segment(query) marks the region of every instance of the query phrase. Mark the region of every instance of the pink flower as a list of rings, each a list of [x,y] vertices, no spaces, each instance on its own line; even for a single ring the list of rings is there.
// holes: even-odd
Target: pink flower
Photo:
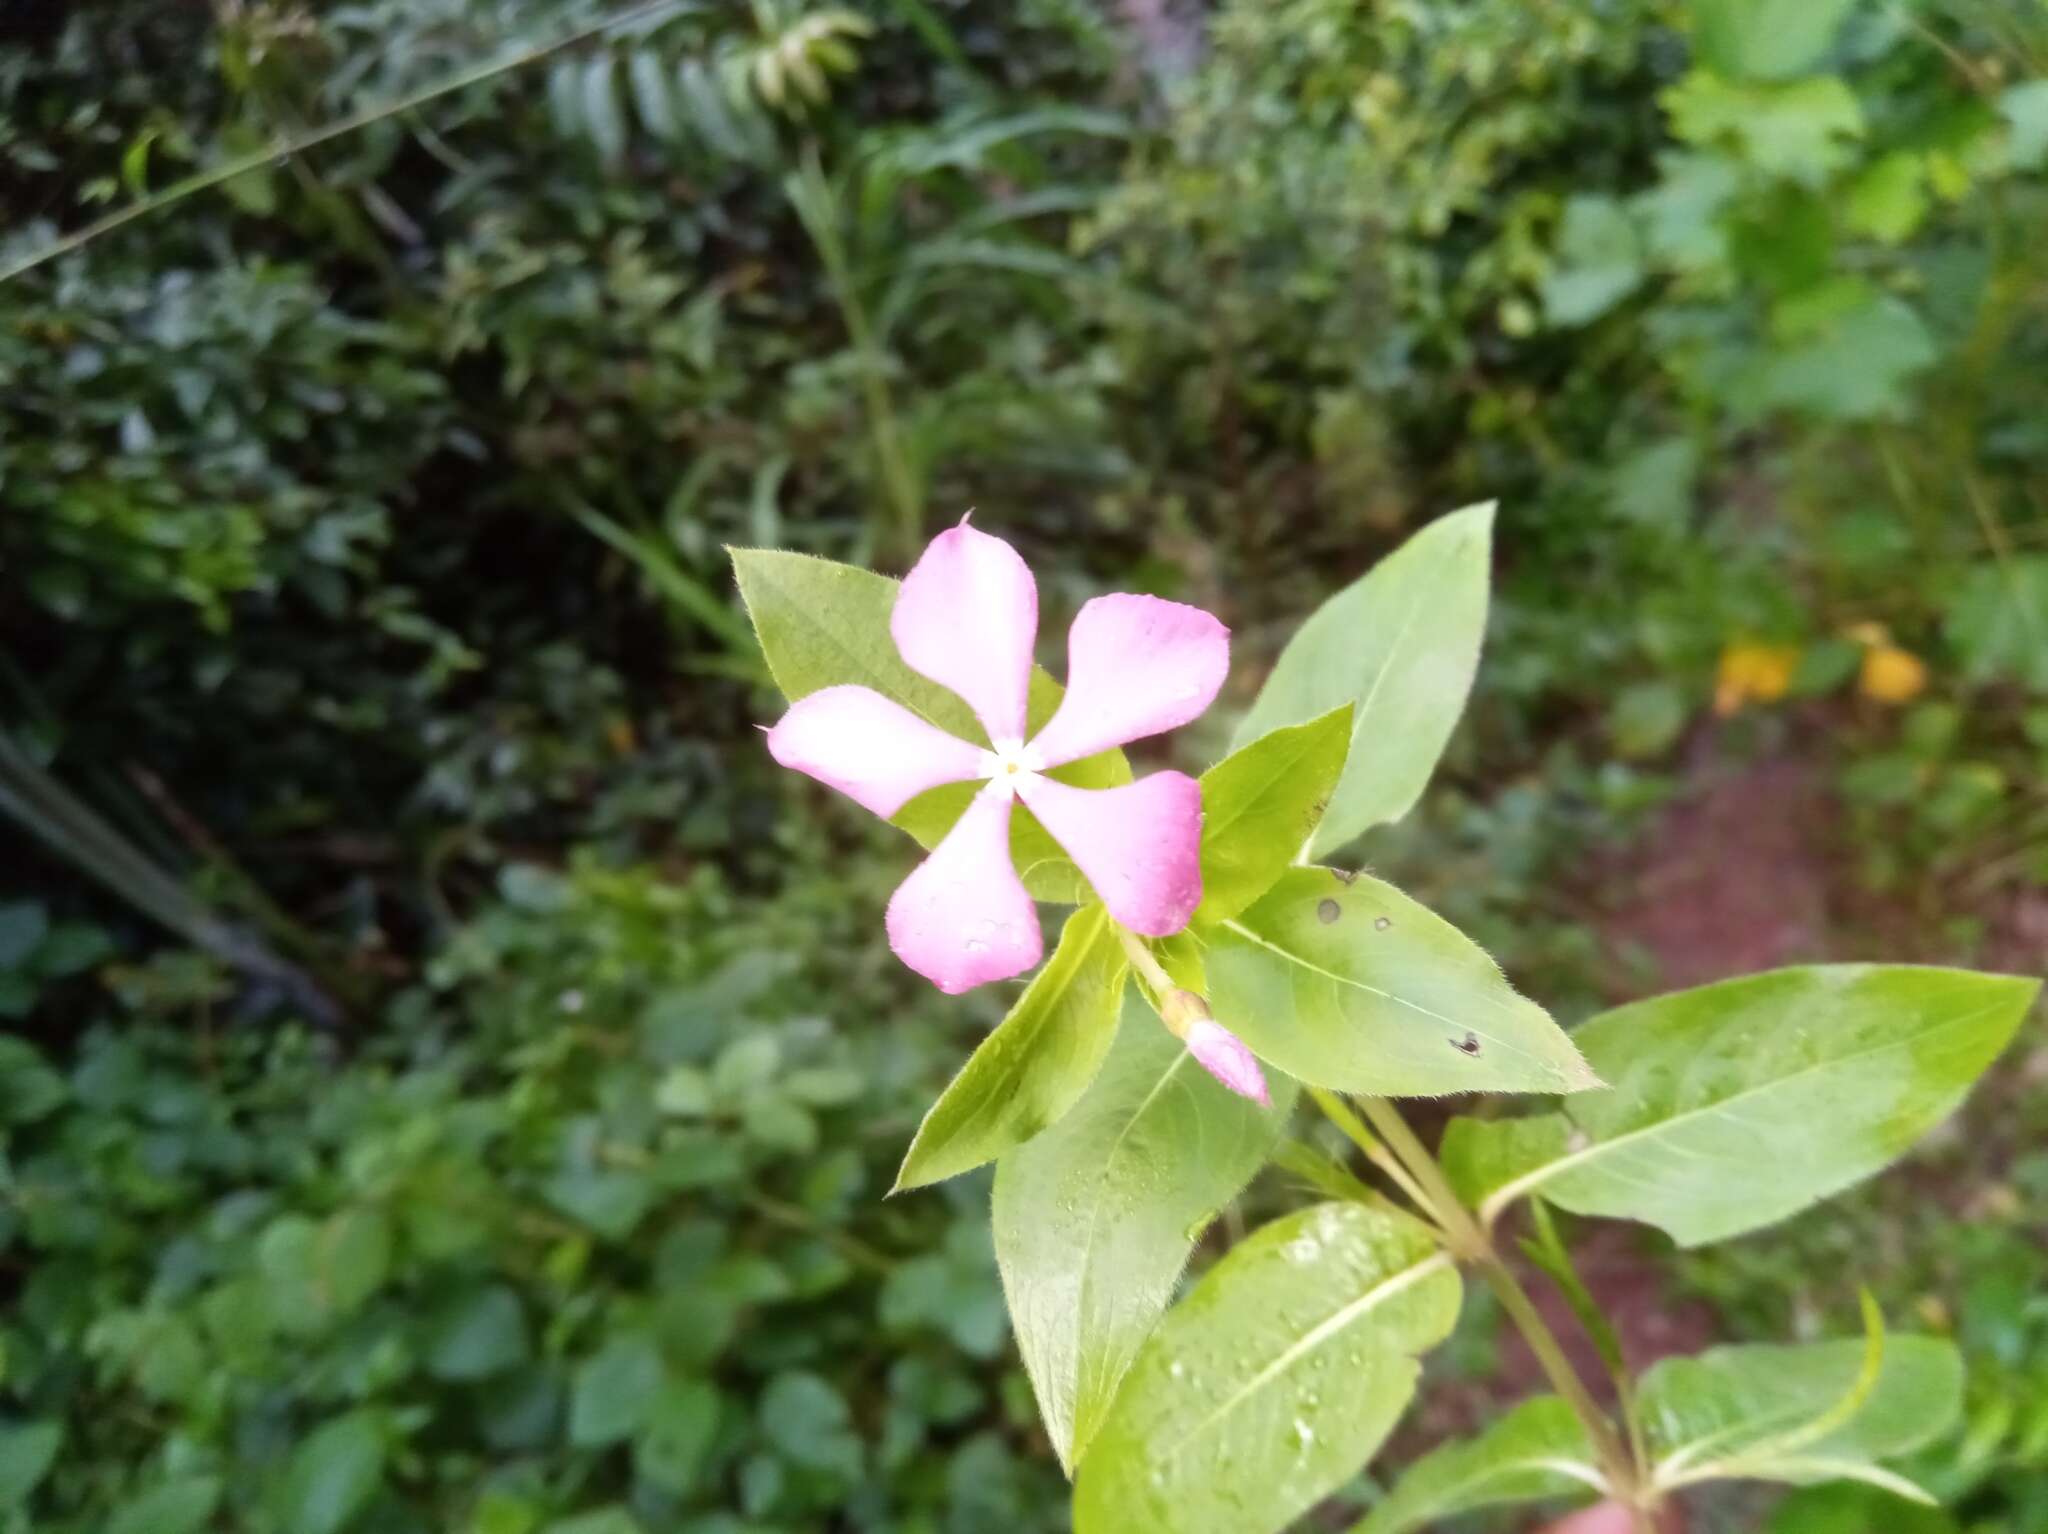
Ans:
[[[796,701],[768,736],[775,761],[814,777],[885,818],[923,791],[952,782],[986,780],[956,824],[892,896],[886,917],[890,946],[904,962],[949,994],[1017,975],[1037,964],[1044,945],[1037,913],[1010,860],[1009,831],[1013,800],[1020,799],[1067,852],[1120,924],[1145,936],[1164,936],[1183,928],[1200,902],[1200,786],[1182,772],[1162,771],[1125,786],[1089,791],[1047,777],[1052,768],[1185,724],[1208,708],[1228,671],[1228,630],[1210,614],[1190,606],[1132,593],[1098,597],[1083,605],[1070,628],[1068,690],[1053,718],[1028,742],[1026,710],[1038,618],[1036,584],[1011,545],[962,521],[934,539],[904,581],[890,620],[893,640],[909,667],[956,693],[971,707],[987,734],[987,746],[960,740],[875,691],[854,684],[829,687]]]

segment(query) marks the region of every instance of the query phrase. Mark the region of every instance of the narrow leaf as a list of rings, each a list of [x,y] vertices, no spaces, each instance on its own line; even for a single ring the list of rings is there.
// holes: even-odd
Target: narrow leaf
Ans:
[[[1482,1212],[1490,1219],[1531,1190],[1569,1211],[1655,1223],[1689,1247],[1766,1226],[1882,1169],[1948,1114],[2011,1038],[2041,987],[2037,980],[1928,967],[1847,965],[1787,969],[1658,997],[1608,1012],[1583,1025],[1571,1036],[1612,1089],[1573,1097],[1560,1114],[1501,1124],[1454,1125],[1449,1159],[1466,1193],[1483,1188]]]
[[[1865,1465],[1911,1452],[1945,1433],[1962,1412],[1963,1366],[1955,1346],[1944,1339],[1899,1335],[1886,1340],[1874,1379],[1864,1379],[1871,1354],[1866,1340],[1845,1340],[1799,1345],[1750,1345],[1715,1349],[1691,1358],[1666,1359],[1649,1370],[1641,1381],[1640,1404],[1660,1483],[1674,1486],[1709,1479],[1746,1478],[1800,1481],[1835,1478],[1844,1466]],[[1826,1428],[1817,1438],[1805,1431],[1816,1424]],[[1820,1473],[1814,1465],[1839,1467]]]
[[[1449,924],[1387,883],[1321,868],[1299,868],[1286,873],[1258,903],[1214,932],[1205,956],[1213,1008],[1259,1055],[1306,1082],[1336,1090],[1381,1095],[1427,1095],[1478,1090],[1561,1092],[1598,1085],[1568,1037],[1540,1006],[1516,993],[1489,956]]]
[[[1078,1103],[1059,1123],[999,1161],[992,1200],[995,1244],[1012,1321],[1050,1438],[1064,1465],[1073,1466],[1102,1422],[1124,1372],[1169,1300],[1196,1238],[1262,1165],[1292,1105],[1292,1082],[1273,1082],[1274,1107],[1267,1111],[1228,1091],[1202,1070],[1141,1003],[1132,1000],[1105,1061]]]
[[[1168,1534],[1263,1534],[1283,1527],[1356,1472],[1379,1446],[1413,1397],[1421,1354],[1447,1337],[1458,1314],[1461,1290],[1454,1262],[1415,1221],[1350,1203],[1325,1203],[1276,1220],[1237,1246],[1159,1326],[1134,1362],[1108,1419],[1082,1462],[1075,1493],[1075,1534],[1121,1534],[1138,1528]]]
[[[977,1049],[927,1113],[906,1156],[892,1192],[921,1187],[982,1165],[1032,1139],[1064,1116],[1092,1080],[1115,1035],[1128,967],[1104,908],[1091,905],[1069,918],[1055,952],[1002,1022]]]
[[[628,76],[637,116],[648,131],[667,143],[677,142],[681,136],[680,125],[676,117],[668,71],[659,55],[647,48],[631,53],[628,64]]]
[[[1279,728],[1242,747],[1203,774],[1201,781],[1204,821],[1201,856],[1204,896],[1194,920],[1212,924],[1236,915],[1271,888],[1306,846],[1344,767],[1350,741],[1352,710],[1348,703],[1306,724]]]
[[[1403,1534],[1478,1508],[1608,1491],[1581,1423],[1562,1398],[1547,1396],[1525,1401],[1471,1440],[1446,1444],[1413,1463],[1389,1495],[1351,1534]]]
[[[1429,525],[1351,586],[1325,601],[1290,641],[1235,737],[1241,746],[1279,727],[1308,721],[1348,701],[1355,705],[1350,756],[1309,851],[1316,857],[1345,844],[1372,826],[1401,818],[1418,801],[1464,707],[1475,672],[1486,621],[1494,507],[1491,503],[1463,509]]]
[[[809,555],[768,550],[732,549],[731,553],[741,593],[776,685],[792,701],[829,686],[848,684],[870,687],[948,733],[979,744],[985,739],[969,708],[955,695],[911,670],[896,652],[889,625],[898,589],[896,580]],[[1020,804],[1012,817],[1012,857],[1034,899],[1081,904],[1092,895],[1084,878],[1043,828]],[[935,845],[954,824],[979,785],[969,782],[934,789],[907,803],[892,821],[927,847]],[[1105,787],[1130,782],[1130,769],[1121,752],[1112,750],[1054,770],[1051,777],[1080,787]],[[1033,671],[1028,720],[1034,732],[1049,720],[1064,692],[1042,669]]]
[[[618,167],[625,157],[627,133],[623,109],[619,99],[617,74],[613,58],[607,54],[600,54],[585,65],[582,83],[582,122],[606,166]]]

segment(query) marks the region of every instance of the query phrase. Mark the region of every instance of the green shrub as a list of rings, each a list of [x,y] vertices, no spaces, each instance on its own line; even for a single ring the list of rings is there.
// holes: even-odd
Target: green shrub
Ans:
[[[110,974],[121,998],[69,1053],[11,1040],[0,1068],[8,1188],[0,1244],[20,1280],[4,1329],[6,1425],[0,1428],[0,1527],[60,1531],[489,1531],[1052,1528],[1056,1474],[1029,1445],[1035,1431],[1007,1343],[985,1217],[973,1195],[881,1201],[915,1114],[961,1046],[944,1017],[862,942],[841,885],[806,879],[770,905],[739,900],[707,874],[684,883],[585,866],[565,876],[511,865],[501,901],[464,929],[370,1038],[338,1040],[229,1014],[220,978],[172,959]],[[65,968],[60,927],[22,946],[24,966]]]

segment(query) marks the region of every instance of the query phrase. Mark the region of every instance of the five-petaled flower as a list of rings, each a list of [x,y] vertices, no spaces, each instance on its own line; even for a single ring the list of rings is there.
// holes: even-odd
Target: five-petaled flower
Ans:
[[[1039,962],[1043,940],[1037,913],[1010,859],[1010,820],[1019,798],[1072,859],[1118,922],[1138,934],[1161,937],[1183,929],[1202,898],[1200,785],[1183,773],[1163,770],[1124,786],[1090,790],[1058,782],[1049,770],[1187,723],[1208,708],[1228,671],[1228,629],[1201,609],[1144,595],[1114,594],[1085,602],[1069,630],[1067,693],[1048,723],[1027,740],[1027,701],[1039,615],[1035,579],[1013,547],[962,522],[934,539],[904,581],[891,616],[891,634],[905,663],[966,701],[987,733],[987,746],[965,742],[870,688],[832,686],[797,700],[768,736],[775,760],[815,778],[886,818],[925,790],[953,782],[986,780],[958,821],[890,899],[886,922],[891,947],[905,963],[949,994],[1018,975]]]

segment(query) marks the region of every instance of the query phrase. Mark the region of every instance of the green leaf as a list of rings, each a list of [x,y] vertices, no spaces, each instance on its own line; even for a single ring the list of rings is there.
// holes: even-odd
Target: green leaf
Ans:
[[[43,940],[48,928],[47,914],[41,903],[30,899],[0,903],[0,969],[12,969],[23,965]]]
[[[1055,952],[1005,1018],[976,1050],[924,1117],[899,1172],[893,1192],[924,1186],[979,1166],[1032,1139],[1067,1113],[1093,1078],[1115,1035],[1128,966],[1105,909],[1090,905],[1069,918]]]
[[[1463,1193],[1480,1195],[1489,1221],[1516,1198],[1531,1191],[1572,1212],[1646,1221],[1689,1247],[1760,1229],[1880,1170],[1950,1112],[2014,1034],[2041,986],[2036,980],[1927,967],[1846,965],[1787,969],[1658,997],[1602,1014],[1571,1035],[1612,1089],[1574,1096],[1561,1112],[1525,1120],[1454,1125],[1445,1158]]]
[[[2033,79],[2010,87],[1999,97],[1999,111],[2011,128],[2006,155],[2013,168],[2023,170],[2037,169],[2048,163],[2048,79]]]
[[[1445,1444],[1414,1463],[1402,1476],[1386,1499],[1352,1530],[1352,1534],[1404,1534],[1479,1508],[1605,1491],[1606,1486],[1581,1422],[1562,1399],[1548,1395],[1525,1401],[1470,1440]]]
[[[1965,677],[1972,682],[2012,680],[2036,692],[2048,693],[2048,556],[2024,555],[2004,560],[1979,562],[1959,585],[1946,610],[1944,636],[1960,657]]]
[[[624,1507],[612,1506],[550,1522],[542,1534],[645,1534],[644,1526]]]
[[[1324,808],[1343,771],[1351,738],[1353,707],[1346,703],[1307,723],[1278,728],[1237,750],[1204,773],[1200,781],[1204,820],[1201,848],[1203,899],[1193,919],[1201,923],[1215,923],[1236,915],[1265,892],[1292,865],[1315,832]]]
[[[339,1211],[320,1223],[298,1214],[283,1215],[265,1229],[257,1245],[257,1257],[273,1316],[282,1328],[299,1333],[317,1330],[354,1311],[382,1286],[389,1274],[393,1239],[389,1218],[378,1208],[363,1206]]]
[[[654,1401],[633,1451],[636,1474],[672,1495],[681,1496],[689,1492],[718,1425],[720,1401],[716,1389],[706,1380],[681,1380],[668,1385]]]
[[[1856,1400],[1868,1353],[1866,1341],[1848,1340],[1796,1345],[1752,1345],[1714,1349],[1692,1358],[1667,1359],[1647,1371],[1641,1382],[1640,1403],[1660,1482],[1670,1486],[1713,1479],[1759,1479],[1801,1484],[1842,1478],[1865,1479],[1924,1501],[1926,1496],[1902,1478],[1874,1471],[1874,1462],[1907,1454],[1945,1434],[1962,1413],[1963,1364],[1954,1344],[1942,1339],[1902,1336],[1884,1339],[1879,1369]],[[1817,1436],[1801,1430],[1833,1417],[1833,1424]],[[1836,1413],[1846,1400],[1854,1409]]]
[[[611,55],[600,53],[585,65],[582,80],[582,124],[604,163],[615,168],[624,162],[627,134],[623,109],[620,101],[614,60]]]
[[[1202,1070],[1141,1002],[1131,1000],[1108,1057],[1080,1101],[1058,1124],[999,1161],[992,1200],[995,1244],[1011,1318],[1051,1441],[1065,1466],[1074,1464],[1102,1422],[1125,1370],[1170,1297],[1196,1238],[1262,1164],[1292,1105],[1292,1082],[1274,1083],[1274,1108],[1267,1111],[1228,1091]]]
[[[652,1336],[636,1332],[613,1335],[576,1369],[572,1390],[568,1430],[571,1443],[585,1447],[601,1447],[627,1439],[643,1425],[666,1376],[660,1352]]]
[[[1858,0],[1692,0],[1695,51],[1703,64],[1728,80],[1784,80],[1806,72],[1823,58]]]
[[[1557,252],[1557,267],[1543,280],[1542,293],[1547,319],[1555,326],[1577,326],[1594,320],[1625,298],[1644,280],[1642,241],[1627,211],[1611,197],[1575,194],[1566,203]]]
[[[761,1429],[768,1440],[789,1461],[813,1470],[835,1471],[848,1480],[861,1476],[863,1464],[862,1442],[851,1426],[851,1413],[843,1397],[824,1378],[804,1370],[789,1370],[776,1375],[762,1392],[760,1407]]]
[[[1741,382],[1744,413],[1752,417],[1774,408],[1804,411],[1826,420],[1900,419],[1911,409],[1910,380],[1938,360],[1939,348],[1924,319],[1907,303],[1853,280],[1823,291],[1838,292],[1848,300],[1822,314],[1810,328],[1765,352]]]
[[[1852,141],[1863,134],[1864,122],[1859,101],[1839,77],[1825,76],[1779,85],[1736,85],[1696,70],[1668,89],[1661,98],[1671,118],[1673,135],[1691,145],[1729,147],[1756,170],[1815,188],[1849,161]]]
[[[897,654],[888,624],[900,584],[884,576],[808,555],[757,549],[731,549],[739,588],[776,685],[791,702],[831,685],[862,685],[882,694],[944,731],[978,744],[985,738],[971,711],[956,695],[912,671]],[[1078,905],[1092,897],[1085,878],[1021,804],[1012,816],[1012,859],[1033,898]],[[892,821],[928,848],[936,844],[958,818],[979,785],[967,782],[934,789],[907,803]],[[1130,782],[1130,769],[1121,752],[1112,750],[1053,770],[1054,779],[1083,787],[1108,787]],[[1028,723],[1034,732],[1050,719],[1064,691],[1041,670],[1033,670]]]
[[[1260,1056],[1305,1081],[1336,1090],[1384,1095],[1428,1095],[1477,1090],[1566,1092],[1599,1085],[1568,1037],[1539,1005],[1517,994],[1488,955],[1452,926],[1384,881],[1319,868],[1292,869],[1258,904],[1214,932],[1205,956],[1213,1012]]]
[[[423,1362],[431,1376],[446,1381],[474,1381],[489,1378],[524,1364],[531,1354],[525,1311],[516,1292],[504,1285],[490,1285],[456,1297],[433,1315],[428,1324]]]
[[[628,76],[636,113],[643,125],[664,142],[675,143],[681,139],[681,126],[675,114],[670,78],[664,61],[658,53],[644,48],[633,52],[628,61]]]
[[[296,1534],[338,1534],[367,1506],[381,1486],[386,1452],[381,1415],[373,1410],[358,1410],[329,1421],[294,1449],[287,1466],[281,1494],[280,1522]]]
[[[0,1510],[17,1507],[25,1501],[47,1473],[63,1440],[64,1430],[61,1423],[43,1421],[0,1425]]]
[[[1965,1534],[1963,1525],[1942,1509],[1903,1503],[1895,1493],[1866,1484],[1841,1481],[1795,1490],[1778,1502],[1769,1520],[1761,1526],[1760,1534],[1890,1534]]]
[[[103,1534],[199,1534],[213,1515],[220,1502],[223,1486],[218,1476],[199,1476],[167,1482],[125,1503],[108,1518]]]
[[[1348,1478],[1375,1452],[1413,1396],[1423,1353],[1447,1337],[1458,1315],[1461,1289],[1454,1262],[1415,1221],[1352,1203],[1325,1203],[1272,1222],[1238,1245],[1161,1323],[1130,1368],[1110,1414],[1081,1463],[1074,1500],[1075,1534],[1121,1534],[1138,1528],[1168,1534],[1263,1534],[1283,1527]]]
[[[1607,726],[1617,754],[1626,758],[1640,759],[1659,755],[1671,747],[1681,734],[1692,710],[1684,689],[1671,680],[1657,680],[1633,684],[1617,693],[1608,711]]]
[[[347,1315],[357,1309],[383,1286],[389,1274],[393,1252],[393,1236],[390,1219],[380,1207],[360,1206],[339,1211],[324,1224],[319,1240],[320,1280],[326,1303],[335,1314]]]
[[[1902,150],[1887,154],[1865,169],[1850,186],[1843,212],[1849,226],[1888,244],[1900,244],[1918,228],[1932,203],[1926,185],[1925,160],[1921,155]]]
[[[1743,168],[1718,152],[1667,152],[1658,157],[1660,181],[1631,200],[1639,214],[1647,252],[1657,261],[1679,272],[1711,270],[1727,263],[1730,247],[1722,216],[1741,190],[1745,178]]]
[[[628,1237],[655,1202],[659,1191],[650,1177],[640,1169],[587,1166],[564,1167],[547,1181],[542,1190],[549,1203],[611,1241],[621,1241]]]
[[[29,1042],[13,1035],[0,1035],[0,1126],[25,1124],[45,1116],[64,1103],[70,1094],[63,1077],[51,1068],[39,1050]]]
[[[1309,850],[1312,857],[1343,845],[1374,825],[1399,819],[1418,801],[1463,708],[1476,668],[1486,622],[1493,504],[1459,510],[1428,525],[1357,581],[1323,603],[1289,642],[1234,739],[1239,748],[1283,726],[1305,723],[1347,702],[1354,704],[1352,749]]]

